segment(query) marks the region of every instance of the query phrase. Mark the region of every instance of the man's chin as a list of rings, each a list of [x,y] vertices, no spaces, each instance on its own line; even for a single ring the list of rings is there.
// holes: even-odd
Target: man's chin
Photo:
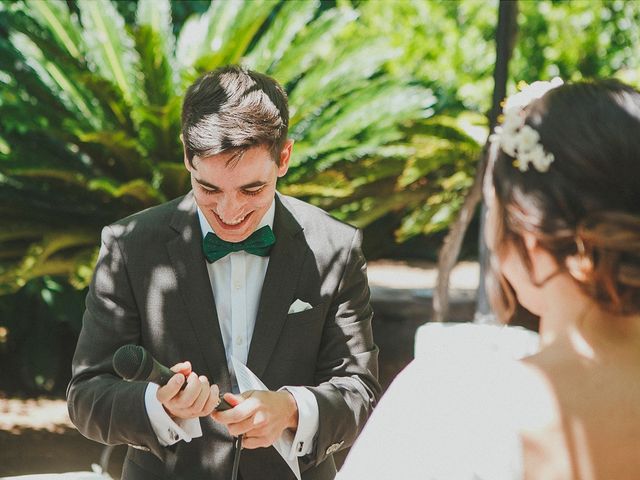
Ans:
[[[247,239],[253,232],[255,226],[249,224],[243,225],[241,229],[227,228],[221,225],[217,225],[217,228],[213,230],[217,236],[221,239],[225,241],[235,243],[243,241]]]
[[[249,232],[245,234],[228,234],[224,232],[217,233],[216,231],[216,235],[221,239],[227,242],[234,243],[242,242],[248,238],[252,232]]]

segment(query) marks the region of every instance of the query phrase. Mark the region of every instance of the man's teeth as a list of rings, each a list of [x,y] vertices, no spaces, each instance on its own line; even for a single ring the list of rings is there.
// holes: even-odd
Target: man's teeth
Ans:
[[[219,217],[222,222],[227,225],[232,226],[240,224],[245,219],[247,215],[246,215],[236,221],[228,222],[221,219],[223,218]]]

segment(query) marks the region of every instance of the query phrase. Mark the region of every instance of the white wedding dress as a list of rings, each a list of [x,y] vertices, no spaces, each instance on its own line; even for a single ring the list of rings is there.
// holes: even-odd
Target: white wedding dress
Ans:
[[[526,389],[518,389],[525,367],[515,359],[535,352],[538,344],[537,334],[519,328],[464,324],[451,326],[430,324],[420,328],[416,341],[416,359],[396,378],[383,397],[350,453],[337,478],[343,480],[445,479],[450,480],[519,480],[523,479],[522,450],[518,432],[520,416],[527,408]]]

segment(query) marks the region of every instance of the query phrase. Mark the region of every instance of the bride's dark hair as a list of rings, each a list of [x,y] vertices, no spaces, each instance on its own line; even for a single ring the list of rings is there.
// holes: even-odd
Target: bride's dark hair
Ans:
[[[522,173],[514,164],[515,159],[493,145],[489,171],[496,194],[496,247],[512,242],[529,268],[530,263],[522,238],[524,232],[533,233],[540,245],[552,254],[559,265],[573,277],[583,290],[605,310],[620,314],[635,314],[640,312],[640,92],[616,80],[601,80],[563,85],[550,91],[526,107],[526,123],[537,131],[545,151],[554,154],[554,160],[547,172],[542,173],[532,168]],[[513,313],[513,292],[504,278],[499,278],[503,287],[495,306],[498,311]]]

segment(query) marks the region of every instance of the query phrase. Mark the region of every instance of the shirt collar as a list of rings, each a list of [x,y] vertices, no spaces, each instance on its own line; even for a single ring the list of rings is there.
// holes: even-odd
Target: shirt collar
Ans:
[[[262,227],[267,225],[273,230],[273,226],[275,214],[275,195],[271,205],[257,226],[255,230],[257,230]],[[197,212],[203,239],[208,232],[215,233],[202,212],[198,205],[196,204]]]

